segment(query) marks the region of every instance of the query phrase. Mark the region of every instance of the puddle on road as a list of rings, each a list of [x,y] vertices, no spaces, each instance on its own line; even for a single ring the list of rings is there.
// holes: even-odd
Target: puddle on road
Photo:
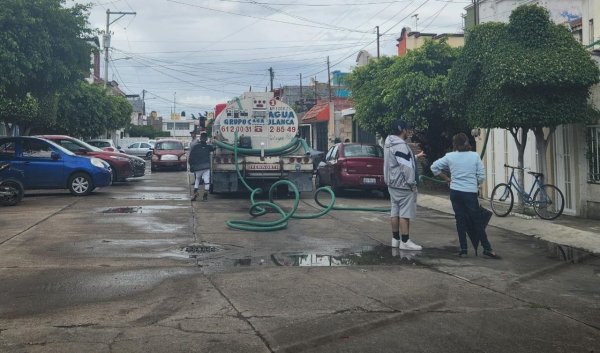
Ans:
[[[155,213],[161,211],[167,210],[182,209],[186,209],[186,207],[180,206],[154,205],[156,206],[138,206],[116,207],[108,208],[99,210],[100,213],[121,214],[134,214],[151,213]]]
[[[184,188],[180,187],[170,187],[160,186],[156,187],[150,186],[141,186],[139,187],[134,187],[134,190],[138,191],[157,192],[177,191],[181,192],[185,192],[188,191]]]
[[[211,256],[213,252],[210,251],[193,255],[197,260],[198,265],[208,272],[220,272],[242,267],[326,267],[390,265],[419,265],[423,255],[421,251],[405,251],[383,245],[366,246],[350,249],[345,249],[326,253],[306,252],[284,252],[268,254],[261,256],[249,256],[237,257],[218,254]]]
[[[169,193],[166,192],[162,193],[137,193],[120,195],[112,196],[113,199],[124,200],[189,200],[190,196],[186,193]]]

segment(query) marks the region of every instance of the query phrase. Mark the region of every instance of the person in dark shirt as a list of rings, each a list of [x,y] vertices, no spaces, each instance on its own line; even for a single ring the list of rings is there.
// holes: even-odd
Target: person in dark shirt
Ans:
[[[211,164],[210,155],[215,149],[215,147],[207,143],[207,136],[206,132],[201,132],[199,141],[196,143],[191,143],[188,161],[190,167],[190,171],[195,174],[194,193],[191,200],[195,201],[199,195],[198,190],[201,179],[204,185],[204,192],[202,200],[207,202],[208,198],[208,193],[210,189],[210,170]]]

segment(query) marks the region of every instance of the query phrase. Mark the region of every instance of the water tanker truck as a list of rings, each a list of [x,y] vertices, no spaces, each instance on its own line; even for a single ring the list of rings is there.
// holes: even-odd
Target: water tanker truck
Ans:
[[[304,140],[299,137],[298,116],[290,106],[275,98],[272,92],[248,92],[230,102],[215,118],[212,130],[213,143],[217,148],[212,157],[212,191],[216,193],[231,193],[245,190],[236,170],[236,165],[245,181],[253,188],[260,187],[265,190],[278,180],[286,179],[294,183],[301,192],[313,190],[312,178],[313,166],[309,153],[310,149]],[[233,151],[237,149],[237,161]]]

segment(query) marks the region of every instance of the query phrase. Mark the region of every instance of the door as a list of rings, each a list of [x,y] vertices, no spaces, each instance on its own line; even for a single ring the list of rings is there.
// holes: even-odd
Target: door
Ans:
[[[63,188],[67,185],[63,175],[64,172],[63,163],[62,159],[53,159],[52,155],[54,151],[49,144],[43,141],[35,139],[23,139],[21,143],[21,153],[19,158],[21,165],[20,169],[24,170],[24,183],[26,188]]]
[[[576,168],[575,151],[573,141],[575,141],[574,136],[574,130],[572,125],[563,125],[556,128],[554,139],[555,151],[555,180],[554,184],[562,191],[565,199],[565,203],[564,214],[571,215],[576,215],[576,203],[577,187],[575,182],[576,178],[575,172]],[[552,150],[548,149],[549,153]]]
[[[139,153],[140,143],[135,143],[130,145],[129,145],[125,151],[128,154],[139,156]]]

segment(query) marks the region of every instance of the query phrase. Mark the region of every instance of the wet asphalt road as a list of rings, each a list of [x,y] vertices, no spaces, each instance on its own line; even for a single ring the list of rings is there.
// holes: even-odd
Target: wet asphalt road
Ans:
[[[600,352],[600,259],[593,257],[575,258],[575,263],[563,261],[565,255],[551,245],[497,228],[489,228],[489,237],[503,261],[487,260],[470,254],[465,260],[453,257],[456,243],[452,216],[420,208],[419,219],[412,224],[411,237],[426,248],[420,252],[406,253],[387,247],[389,236],[388,216],[380,213],[335,211],[317,220],[292,220],[286,231],[262,233],[234,231],[224,225],[227,219],[249,219],[247,196],[211,196],[209,202],[190,202],[188,174],[180,172],[161,172],[107,188],[85,198],[74,198],[64,191],[30,192],[19,207],[0,207],[0,352],[467,352]],[[388,206],[380,195],[350,192],[339,197],[338,204],[360,206]],[[307,194],[300,201],[300,212],[317,212],[318,208]]]

